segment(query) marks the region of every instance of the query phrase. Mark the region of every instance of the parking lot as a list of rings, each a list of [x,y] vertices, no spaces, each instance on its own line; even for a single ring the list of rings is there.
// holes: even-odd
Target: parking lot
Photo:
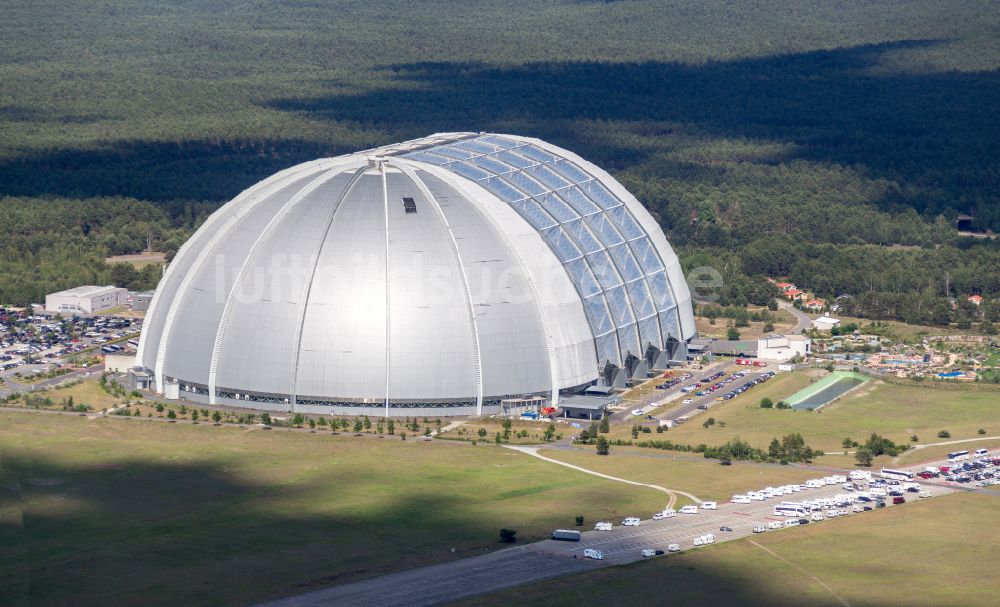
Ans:
[[[751,366],[737,365],[727,360],[700,370],[678,371],[655,380],[656,389],[644,402],[632,404],[619,416],[623,419],[642,419],[649,421],[669,420],[673,423],[682,422],[691,417],[739,394],[750,390],[774,376],[776,371],[766,366]],[[659,413],[649,414],[653,409],[667,408]]]
[[[991,454],[989,449],[961,449],[956,451],[961,454],[956,458],[951,458],[907,467],[905,470],[913,474],[916,481],[928,482],[965,489],[978,488],[1000,487],[1000,452]]]
[[[76,317],[60,319],[42,315],[29,316],[22,312],[0,308],[0,375],[8,385],[6,392],[15,391],[19,387],[32,383],[27,380],[32,376],[66,367],[71,356],[91,350],[98,356],[105,353],[102,348],[114,349],[123,351],[134,345],[134,340],[138,339],[141,323],[139,319],[106,316]],[[115,342],[123,342],[115,346],[107,345]]]
[[[808,524],[824,524],[825,521],[843,516],[862,516],[866,514],[865,508],[878,509],[876,498],[866,495],[868,482],[857,482],[861,489],[845,491],[842,483],[830,484],[817,488],[804,488],[791,495],[778,496],[748,503],[718,503],[715,510],[700,509],[696,514],[681,514],[662,520],[651,520],[650,515],[635,514],[643,518],[639,526],[622,526],[620,521],[612,521],[611,531],[585,531],[579,542],[546,541],[539,544],[540,549],[571,557],[584,558],[584,550],[595,549],[603,553],[602,564],[621,564],[641,559],[641,550],[648,549],[666,551],[671,544],[677,544],[681,551],[695,549],[695,539],[714,534],[715,543],[753,535],[755,525],[763,525],[768,533],[794,533],[793,525],[785,526],[788,521],[798,521],[801,517],[774,515],[775,506],[787,502],[801,503],[806,502],[826,503],[802,518],[808,519]],[[900,491],[903,504],[893,504],[893,497],[886,489],[885,508],[898,507],[919,499],[922,492],[928,498],[952,492],[949,488],[938,485],[921,484],[918,492]],[[846,497],[851,494],[866,496],[870,501],[847,502]],[[821,514],[822,520],[816,522],[811,514]],[[770,529],[771,524],[781,524],[781,529]],[[854,504],[858,504],[862,512],[855,512]],[[830,511],[842,512],[830,517]],[[732,531],[721,531],[722,527],[729,527]],[[876,473],[875,484],[881,484]]]

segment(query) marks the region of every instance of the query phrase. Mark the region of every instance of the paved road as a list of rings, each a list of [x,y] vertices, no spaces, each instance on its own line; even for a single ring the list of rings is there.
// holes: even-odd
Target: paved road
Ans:
[[[789,334],[798,334],[802,333],[812,325],[812,320],[807,314],[796,308],[789,302],[779,300],[778,303],[779,307],[791,313],[797,319],[797,325],[789,331]]]
[[[260,607],[309,607],[406,605],[416,607],[437,605],[583,571],[642,560],[640,551],[647,548],[663,550],[671,543],[680,544],[683,550],[693,549],[693,538],[713,532],[718,543],[751,535],[753,524],[786,519],[773,516],[773,506],[781,500],[774,499],[748,504],[720,504],[716,511],[703,511],[694,515],[681,515],[661,521],[644,520],[638,528],[617,526],[610,532],[586,531],[580,542],[559,542],[550,540],[432,566],[413,569],[263,603]],[[809,499],[834,495],[842,491],[839,485],[801,491],[788,499]],[[604,553],[604,561],[593,561],[582,557],[586,548],[595,548]],[[925,488],[934,495],[950,493],[954,489],[934,486]],[[732,526],[733,532],[721,532],[719,526]],[[795,528],[768,532],[795,533]]]

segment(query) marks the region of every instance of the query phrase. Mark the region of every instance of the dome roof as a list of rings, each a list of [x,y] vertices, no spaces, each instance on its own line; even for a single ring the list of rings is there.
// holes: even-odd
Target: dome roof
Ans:
[[[511,396],[534,395],[557,398],[558,391],[613,377],[615,370],[638,373],[694,335],[690,298],[676,258],[656,222],[622,186],[600,169],[572,154],[535,139],[456,132],[292,167],[255,185],[213,214],[180,250],[164,274],[147,314],[138,354],[139,364],[153,371],[160,392],[166,382],[178,382],[185,391],[213,402],[250,401],[304,407],[452,408],[463,413],[479,411]]]

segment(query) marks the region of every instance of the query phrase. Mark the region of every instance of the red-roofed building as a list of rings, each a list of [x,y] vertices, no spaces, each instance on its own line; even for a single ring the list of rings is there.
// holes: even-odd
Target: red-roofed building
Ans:
[[[805,292],[795,288],[792,288],[784,291],[784,296],[793,301],[799,300],[800,301],[808,298],[808,294]]]
[[[821,311],[825,308],[826,304],[825,300],[819,299],[812,299],[805,302],[803,306],[808,309],[817,311]]]
[[[983,299],[983,297],[979,295],[972,295],[967,298],[967,300],[973,303],[978,306],[982,303]]]
[[[795,289],[795,285],[793,283],[784,282],[780,282],[775,285],[784,292],[786,292],[790,290]]]

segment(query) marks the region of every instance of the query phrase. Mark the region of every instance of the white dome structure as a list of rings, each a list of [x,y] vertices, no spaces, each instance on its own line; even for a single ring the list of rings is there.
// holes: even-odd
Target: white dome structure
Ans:
[[[136,363],[152,373],[158,393],[176,383],[185,399],[264,409],[335,414],[404,415],[465,415],[497,412],[503,400],[530,398],[556,404],[561,394],[598,384],[618,386],[686,356],[686,343],[696,334],[689,293],[676,257],[655,220],[626,189],[604,171],[569,152],[536,139],[508,135],[448,133],[340,157],[313,161],[284,170],[251,187],[213,214],[179,251],[164,274],[147,313]]]

